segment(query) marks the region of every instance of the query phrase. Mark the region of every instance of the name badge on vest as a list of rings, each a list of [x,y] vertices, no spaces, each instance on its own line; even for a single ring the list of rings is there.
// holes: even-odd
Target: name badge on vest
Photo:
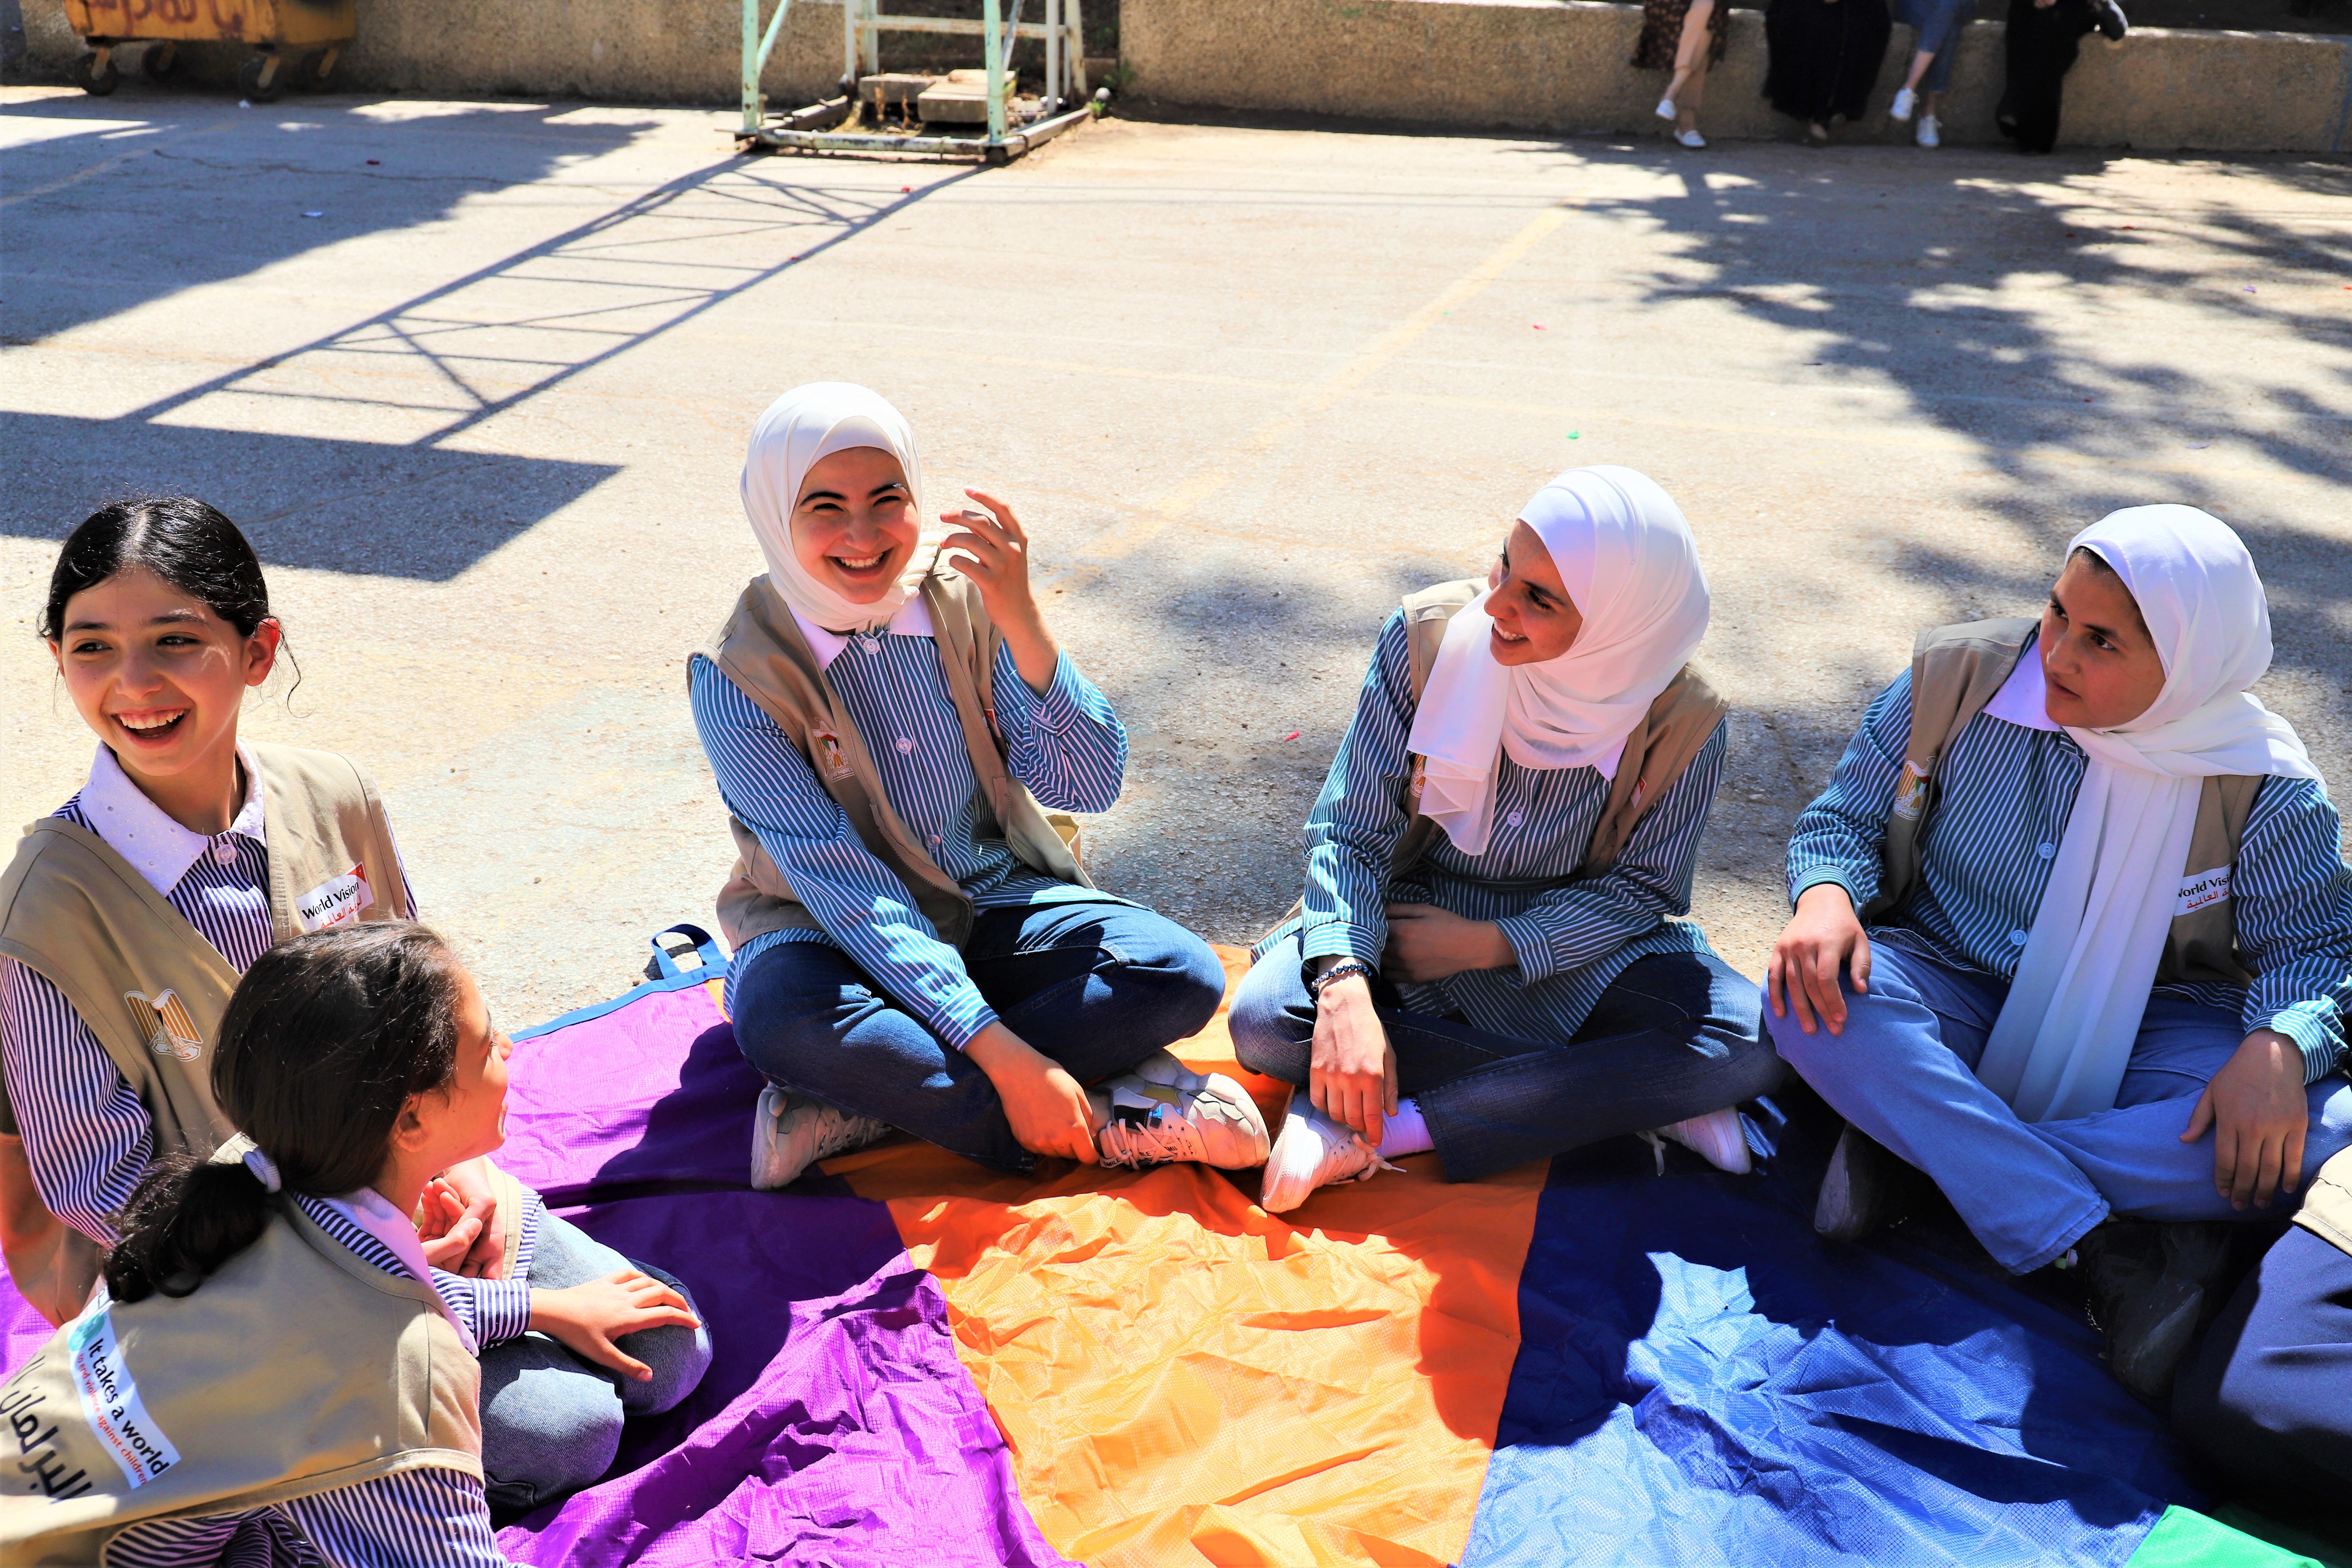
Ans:
[[[853,777],[853,769],[845,753],[837,735],[829,729],[813,727],[809,733],[816,761],[824,777],[836,780],[845,780]]]
[[[376,902],[362,865],[356,863],[347,872],[297,897],[295,907],[299,926],[306,934],[357,923],[362,912]]]
[[[2184,877],[2180,883],[2174,915],[2177,919],[2231,898],[2231,866],[2226,865]]]
[[[1921,768],[1916,762],[1906,759],[1896,784],[1892,809],[1895,815],[1907,821],[1915,821],[1919,817],[1926,804],[1928,770]]]
[[[204,1052],[201,1032],[185,1006],[173,990],[167,989],[152,998],[138,991],[124,992],[124,999],[131,1009],[151,1050],[159,1056],[173,1057],[183,1061],[194,1061]]]

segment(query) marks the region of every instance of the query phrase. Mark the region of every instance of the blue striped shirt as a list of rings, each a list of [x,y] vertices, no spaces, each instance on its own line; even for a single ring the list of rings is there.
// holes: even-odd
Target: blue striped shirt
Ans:
[[[120,1568],[281,1568],[290,1563],[331,1568],[493,1568],[508,1563],[496,1542],[482,1482],[460,1471],[436,1467],[395,1473],[245,1511],[196,1517],[152,1520],[129,1527],[110,1543],[106,1561]],[[331,1204],[309,1195],[295,1194],[293,1199],[306,1216],[364,1262],[394,1278],[416,1278],[389,1248]],[[466,1296],[444,1293],[455,1312],[467,1314]]]
[[[997,1017],[897,875],[869,852],[795,744],[755,702],[706,658],[690,661],[691,709],[723,800],[734,817],[751,828],[821,931],[782,931],[754,938],[734,957],[729,986],[767,947],[794,939],[829,942],[849,956],[878,988],[950,1045],[960,1050]],[[824,672],[873,758],[888,804],[941,869],[982,909],[1108,896],[1034,873],[1013,855],[982,796],[932,638],[887,632],[853,637]],[[1047,809],[1099,813],[1113,805],[1122,787],[1128,737],[1108,703],[1064,654],[1042,698],[1022,680],[1009,648],[1000,649],[994,678],[995,707],[1010,770]]]
[[[1475,1027],[1514,1039],[1564,1040],[1573,1036],[1615,977],[1637,958],[1658,954],[1710,952],[1702,931],[1687,919],[1696,854],[1727,749],[1727,728],[1720,724],[1680,777],[1639,820],[1614,866],[1597,876],[1578,875],[1612,786],[1596,768],[1529,769],[1499,754],[1493,832],[1484,855],[1465,856],[1441,831],[1416,865],[1391,883],[1392,850],[1407,828],[1411,766],[1407,744],[1414,715],[1407,626],[1400,611],[1383,626],[1353,717],[1306,826],[1307,875],[1300,924],[1303,957],[1352,956],[1378,967],[1388,938],[1387,903],[1422,903],[1499,925],[1517,958],[1515,968],[1466,971],[1436,982],[1397,987],[1407,1009],[1430,1014],[1461,1013]],[[1261,953],[1293,929],[1287,923],[1259,946]]]
[[[2040,905],[2087,763],[2082,749],[2064,732],[2033,729],[1979,713],[1949,746],[1922,841],[1917,889],[1884,928],[1942,963],[2011,979]],[[2343,862],[2339,815],[2318,780],[2273,777],[2263,780],[2249,816],[2231,882],[2236,942],[2255,980],[2250,988],[2204,983],[2159,987],[2163,993],[2239,1014],[2245,1031],[2272,1028],[2296,1040],[2311,1082],[2338,1069],[2344,1059],[2343,1009],[2352,999],[2352,873]],[[1886,823],[1907,747],[1912,718],[1910,674],[1906,669],[1870,706],[1829,785],[1795,823],[1789,852],[1788,883],[1792,902],[1810,886],[1834,882],[1861,907],[1879,891]]]

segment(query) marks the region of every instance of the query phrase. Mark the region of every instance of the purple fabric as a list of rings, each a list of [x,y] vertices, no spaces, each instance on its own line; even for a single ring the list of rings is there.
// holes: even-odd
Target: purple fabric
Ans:
[[[944,1565],[1060,1564],[1018,1497],[1004,1441],[956,1357],[944,1299],[934,1281],[905,1256],[887,1207],[860,1198],[737,1192],[629,1198],[569,1210],[565,1217],[615,1249],[677,1274],[712,1326],[716,1360],[701,1385],[677,1411],[631,1426],[610,1479],[502,1531],[500,1544],[517,1563],[585,1568],[626,1564],[910,1563]]]
[[[617,1186],[650,1183],[697,1183],[742,1187],[748,1180],[751,1123],[762,1080],[737,1051],[730,1026],[701,984],[667,991],[647,990],[613,1010],[518,1041],[511,1061],[506,1144],[497,1161],[555,1205]]]
[[[16,1291],[6,1273],[5,1263],[0,1263],[0,1381],[27,1363],[56,1331]]]

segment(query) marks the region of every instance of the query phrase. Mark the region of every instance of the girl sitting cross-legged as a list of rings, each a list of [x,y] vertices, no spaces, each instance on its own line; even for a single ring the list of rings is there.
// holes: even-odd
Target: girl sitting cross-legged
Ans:
[[[896,1127],[1003,1172],[1028,1172],[1041,1155],[1136,1167],[1184,1159],[1244,1169],[1263,1162],[1267,1136],[1256,1106],[1230,1077],[1191,1074],[1161,1048],[1204,1026],[1223,994],[1223,968],[1204,942],[1154,913],[1096,890],[1041,808],[1100,812],[1120,793],[1127,738],[1108,703],[1055,644],[1031,593],[1025,534],[1009,507],[981,493],[941,543],[919,537],[923,476],[912,432],[894,407],[861,387],[819,382],[784,394],[755,425],[740,492],[769,571],[750,583],[720,632],[689,662],[692,711],[730,817],[739,860],[718,912],[734,952],[728,998],[742,1052],[769,1080],[755,1123],[751,1176],[761,1188],[791,1183],[814,1161],[869,1144]]]
[[[1735,1104],[1777,1084],[1782,1069],[1759,1037],[1757,988],[1719,961],[1687,913],[1696,857],[1727,749],[1724,706],[1685,661],[1705,632],[1710,600],[1687,522],[1654,481],[1622,466],[1570,470],[1537,493],[1514,525],[1487,584],[1452,581],[1409,596],[1381,632],[1354,716],[1307,824],[1307,886],[1298,914],[1262,942],[1230,1015],[1236,1056],[1251,1068],[1300,1086],[1265,1171],[1263,1206],[1287,1211],[1328,1182],[1369,1177],[1387,1157],[1434,1149],[1449,1179],[1465,1181],[1608,1136],[1660,1128],[1728,1171],[1749,1168]]]
[[[2118,1380],[2144,1397],[2163,1396],[2230,1260],[2228,1221],[2289,1206],[2308,1173],[2352,1140],[2352,1092],[2343,1082],[2343,1010],[2352,990],[2352,873],[2342,862],[2339,817],[2296,731],[2248,691],[2271,662],[2270,616],[2253,562],[2234,531],[2194,507],[2156,505],[2118,511],[2075,537],[2041,617],[1942,627],[1921,635],[1911,665],[1872,703],[1827,789],[1798,820],[1789,851],[1792,915],[1770,958],[1771,1032],[1782,1055],[1848,1120],[1820,1194],[1816,1228],[1854,1239],[1899,1216],[1920,1171],[1935,1181],[1994,1259],[2018,1274],[2050,1265],[2078,1268]]]
[[[431,1267],[411,1218],[438,1173],[500,1145],[510,1042],[494,1028],[476,985],[433,933],[409,923],[380,923],[294,937],[257,956],[225,1008],[206,1078],[236,1134],[206,1160],[186,1151],[163,1156],[143,1176],[124,1213],[96,1297],[0,1389],[0,1408],[24,1453],[0,1500],[0,1562],[63,1564],[322,1563],[323,1568],[446,1568],[501,1563],[484,1488],[478,1345],[488,1328],[466,1281]],[[567,1289],[529,1291],[530,1325],[597,1369],[617,1407],[663,1409],[690,1391],[709,1356],[698,1322],[677,1291],[606,1252],[608,1270]]]

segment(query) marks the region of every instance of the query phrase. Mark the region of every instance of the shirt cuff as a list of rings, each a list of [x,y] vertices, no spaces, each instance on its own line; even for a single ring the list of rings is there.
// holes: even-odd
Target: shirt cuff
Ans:
[[[1507,917],[1495,922],[1514,951],[1520,984],[1524,986],[1551,977],[1557,972],[1545,931],[1540,923],[1525,917]]]
[[[475,1299],[475,1333],[478,1343],[483,1347],[520,1337],[530,1329],[532,1288],[526,1278],[505,1280],[467,1280]]]
[[[2248,1023],[2248,1033],[2265,1028],[2286,1035],[2295,1042],[2304,1059],[2305,1084],[2315,1082],[2339,1069],[2343,1064],[2344,1043],[2332,1004],[2315,1000],[2296,1004],[2262,1019]]]
[[[1300,950],[1304,973],[1312,973],[1312,960],[1324,957],[1354,957],[1378,971],[1382,946],[1372,934],[1335,919],[1318,925],[1301,927]]]
[[[1804,893],[1818,885],[1835,884],[1846,892],[1858,917],[1865,900],[1857,891],[1843,869],[1833,865],[1816,865],[1790,878],[1790,901],[1792,910]]]
[[[1042,696],[1028,690],[1025,680],[1020,683],[1034,707],[1029,720],[1033,727],[1041,727],[1056,733],[1089,720],[1083,703],[1083,681],[1066,652],[1059,652],[1049,686]]]
[[[535,1255],[535,1247],[545,1209],[543,1200],[533,1189],[522,1187],[523,1199],[520,1219],[520,1231],[517,1246],[514,1279],[528,1280]]]
[[[960,1051],[966,1050],[971,1040],[999,1019],[997,1014],[981,998],[976,988],[971,988],[966,998],[961,998],[942,1009],[938,1016],[929,1020],[930,1026],[945,1043]]]

